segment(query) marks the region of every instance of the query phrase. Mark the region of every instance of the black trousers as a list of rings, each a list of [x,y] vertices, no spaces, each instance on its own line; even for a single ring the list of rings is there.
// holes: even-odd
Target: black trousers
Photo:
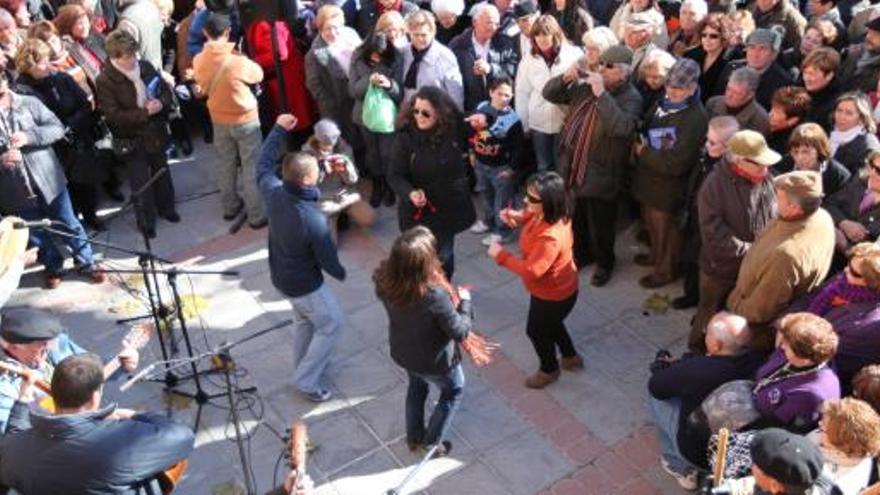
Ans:
[[[615,262],[614,250],[618,204],[617,199],[610,200],[598,198],[577,197],[573,222],[574,244],[574,255],[578,269],[595,261],[598,266],[609,271],[613,269]]]
[[[526,332],[531,341],[540,361],[540,371],[547,373],[556,372],[559,368],[556,352],[557,348],[563,357],[572,357],[577,354],[572,341],[564,324],[564,320],[572,310],[579,294],[576,292],[566,299],[561,301],[546,301],[531,295]]]
[[[143,192],[134,205],[138,210],[138,224],[141,229],[151,230],[155,228],[157,210],[160,215],[168,216],[176,212],[175,203],[175,194],[171,174],[164,151],[147,153],[139,145],[133,153],[125,158],[130,186],[133,194],[138,191],[161,169],[165,169],[165,173],[153,183],[149,189]]]
[[[95,220],[97,217],[96,213],[97,209],[97,189],[94,184],[88,183],[82,183],[70,181],[68,184],[68,189],[72,202],[75,213],[81,214],[84,220],[88,222]]]

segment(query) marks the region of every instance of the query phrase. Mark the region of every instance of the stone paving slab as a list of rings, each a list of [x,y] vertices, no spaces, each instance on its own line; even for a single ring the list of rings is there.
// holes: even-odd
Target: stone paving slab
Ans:
[[[528,297],[517,278],[487,258],[479,236],[463,233],[456,242],[456,283],[473,285],[478,330],[503,345],[495,363],[481,370],[465,363],[467,382],[463,402],[452,427],[453,453],[448,459],[430,461],[403,493],[448,494],[680,494],[677,484],[659,468],[657,449],[644,405],[647,364],[659,347],[684,348],[690,313],[672,311],[662,315],[646,314],[641,302],[652,293],[639,289],[635,282],[646,270],[629,262],[639,248],[626,230],[618,242],[618,268],[610,284],[598,290],[588,285],[590,271],[582,272],[580,300],[566,322],[587,366],[581,373],[564,373],[560,381],[543,391],[529,391],[521,381],[537,368],[537,359],[524,331]],[[371,273],[398,234],[394,208],[381,208],[377,225],[366,231],[356,229],[340,235],[340,257],[349,274],[345,282],[330,281],[349,319],[328,371],[327,382],[336,397],[320,406],[306,401],[291,386],[290,327],[245,343],[232,352],[240,367],[237,379],[241,387],[257,385],[260,401],[240,401],[244,423],[249,433],[253,473],[261,494],[270,488],[284,443],[278,436],[295,419],[304,418],[318,447],[309,468],[320,495],[379,495],[396,486],[420,460],[404,447],[405,373],[388,358],[387,317],[374,295]],[[200,316],[187,322],[196,352],[246,336],[291,317],[290,303],[273,288],[268,277],[266,231],[245,227],[234,236],[227,233],[228,224],[220,219],[219,199],[210,180],[213,152],[200,144],[195,157],[172,166],[183,223],[160,222],[154,247],[157,254],[207,270],[238,270],[240,277],[196,276],[179,278],[183,294],[207,303]],[[80,280],[65,281],[57,291],[41,291],[39,273],[26,276],[13,303],[35,305],[58,313],[78,343],[107,357],[116,351],[125,329],[113,320],[143,311],[142,283],[132,275],[113,277],[114,282],[95,287]],[[237,448],[232,444],[228,405],[221,397],[204,406],[190,470],[175,494],[209,494],[217,488],[243,484]],[[198,409],[190,399],[166,399],[161,383],[143,383],[122,394],[113,383],[106,387],[107,398],[128,407],[163,410],[180,421],[193,425]],[[130,212],[112,221],[113,230],[97,238],[132,248],[142,247]],[[95,249],[108,267],[136,269],[133,258],[102,248]],[[213,374],[202,381],[210,393],[222,392],[222,377]],[[143,352],[144,365],[161,357],[157,343]],[[675,298],[680,285],[656,291]],[[177,388],[194,391],[189,381]]]

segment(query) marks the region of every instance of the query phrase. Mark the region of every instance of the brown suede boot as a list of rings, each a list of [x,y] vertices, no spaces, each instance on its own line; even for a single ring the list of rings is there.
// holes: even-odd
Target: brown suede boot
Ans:
[[[539,370],[534,374],[525,379],[525,387],[536,389],[541,389],[550,384],[558,380],[561,371],[557,370],[552,373],[546,373]]]
[[[584,364],[583,360],[581,356],[576,354],[576,355],[569,357],[564,357],[564,356],[560,358],[560,366],[563,370],[570,371],[575,371],[580,370],[584,368]]]

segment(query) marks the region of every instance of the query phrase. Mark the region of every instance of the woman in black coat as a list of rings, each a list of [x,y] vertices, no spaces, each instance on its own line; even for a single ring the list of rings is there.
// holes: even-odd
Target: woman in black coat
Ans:
[[[467,166],[466,159],[467,147],[462,116],[451,99],[442,89],[432,86],[424,86],[413,96],[410,114],[405,116],[404,127],[396,134],[388,180],[390,185],[399,198],[398,220],[401,231],[420,224],[427,226],[437,239],[438,253],[447,277],[451,279],[454,269],[454,236],[471,226],[477,216],[470,196],[466,174]]]
[[[412,452],[425,447],[438,446],[435,456],[448,454],[452,444],[445,439],[454,413],[460,402],[465,382],[458,343],[463,343],[470,333],[473,319],[469,293],[463,289],[453,289],[441,271],[440,261],[437,256],[435,238],[426,227],[416,226],[402,233],[395,242],[388,258],[380,263],[373,276],[377,295],[388,313],[390,354],[393,360],[408,372],[409,380],[406,401],[406,434],[408,447]],[[429,382],[440,389],[439,400],[425,429],[424,414]]]
[[[402,64],[402,55],[395,48],[390,38],[384,32],[373,32],[353,54],[349,77],[349,91],[354,101],[352,113],[352,122],[359,128],[364,139],[366,155],[365,165],[372,181],[371,206],[378,207],[383,200],[387,206],[391,206],[395,200],[394,195],[386,180],[386,169],[391,160],[391,150],[394,140],[394,132],[384,133],[374,132],[363,126],[363,107],[365,96],[371,87],[379,89],[399,107],[403,97],[402,86],[403,81]]]
[[[106,44],[108,59],[96,81],[97,108],[103,113],[113,135],[114,145],[124,157],[131,189],[137,191],[144,187],[157,173],[163,172],[136,204],[138,212],[138,227],[149,237],[156,237],[155,225],[157,213],[170,222],[175,223],[181,221],[175,206],[174,189],[165,151],[168,140],[168,115],[172,101],[170,89],[162,80],[157,71],[149,62],[137,59],[139,45],[132,35],[123,30],[116,30],[107,37]]]
[[[67,129],[67,138],[57,141],[53,147],[64,167],[69,182],[69,189],[75,212],[82,215],[85,224],[95,230],[104,230],[104,226],[97,216],[97,194],[96,185],[107,179],[107,171],[99,164],[94,151],[96,116],[88,96],[75,80],[65,72],[55,71],[51,68],[50,57],[51,50],[48,44],[38,39],[30,39],[20,48],[16,61],[16,67],[19,74],[15,91],[36,97],[53,112]]]

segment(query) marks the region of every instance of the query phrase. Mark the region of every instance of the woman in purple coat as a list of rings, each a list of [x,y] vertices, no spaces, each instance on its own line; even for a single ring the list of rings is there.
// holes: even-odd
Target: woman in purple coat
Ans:
[[[837,350],[838,338],[831,324],[826,320],[811,313],[793,313],[783,317],[779,322],[777,337],[777,348],[756,374],[756,385],[754,390],[755,404],[762,417],[762,426],[779,426],[795,432],[806,432],[815,428],[820,417],[822,404],[825,400],[840,398],[840,384],[836,373],[829,365]]]

